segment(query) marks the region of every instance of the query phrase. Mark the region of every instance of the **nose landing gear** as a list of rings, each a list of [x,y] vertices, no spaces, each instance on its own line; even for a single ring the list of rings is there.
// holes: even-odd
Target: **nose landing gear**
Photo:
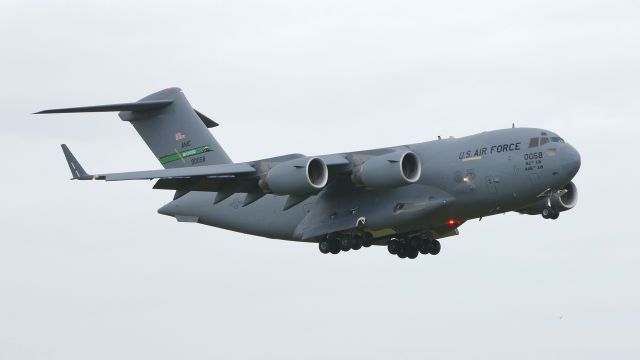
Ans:
[[[545,219],[551,219],[553,220],[558,219],[559,215],[559,211],[554,208],[550,206],[543,208],[541,216]]]

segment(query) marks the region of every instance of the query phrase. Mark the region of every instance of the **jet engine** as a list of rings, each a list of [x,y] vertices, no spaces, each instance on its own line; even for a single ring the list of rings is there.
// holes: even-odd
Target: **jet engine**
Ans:
[[[394,151],[394,152],[374,157],[369,159],[361,164],[354,167],[351,175],[351,179],[355,184],[370,188],[393,188],[414,183],[420,178],[421,172],[421,163],[419,158],[414,152],[408,151]]]
[[[541,214],[544,208],[549,205],[556,210],[560,212],[572,209],[577,203],[578,198],[577,187],[573,182],[570,182],[560,190],[554,192],[549,199],[547,198],[542,199],[535,203],[525,208],[518,210],[518,212],[525,214],[536,215]]]
[[[259,185],[264,192],[280,195],[303,195],[316,192],[321,189],[327,184],[328,176],[328,167],[322,159],[315,157],[304,157],[277,164],[264,174],[259,181]]]

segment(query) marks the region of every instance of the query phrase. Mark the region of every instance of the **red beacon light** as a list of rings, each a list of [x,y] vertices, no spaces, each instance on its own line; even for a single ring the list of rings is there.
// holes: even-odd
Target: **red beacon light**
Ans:
[[[451,218],[447,220],[447,225],[452,226],[450,227],[456,226],[461,224],[461,221],[453,218]]]

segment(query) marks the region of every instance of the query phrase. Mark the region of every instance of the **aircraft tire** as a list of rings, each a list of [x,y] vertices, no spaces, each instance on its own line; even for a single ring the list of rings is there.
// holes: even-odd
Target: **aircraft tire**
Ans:
[[[397,255],[399,251],[400,246],[397,240],[393,239],[392,239],[388,241],[387,248],[390,254],[395,255]]]
[[[407,256],[409,259],[413,259],[417,258],[419,252],[417,248],[412,246],[407,248]]]
[[[329,252],[334,255],[339,253],[340,251],[340,249],[338,241],[335,237],[336,236],[333,236],[328,239],[330,247],[329,248]]]
[[[402,259],[406,258],[408,254],[408,250],[406,245],[401,245],[398,250],[397,256]]]
[[[559,218],[559,216],[560,212],[554,209],[553,210],[553,211],[549,218],[553,220],[555,220]]]
[[[437,240],[433,240],[431,243],[430,249],[429,253],[433,255],[438,255],[441,250],[441,243]]]
[[[429,254],[429,245],[431,241],[434,241],[431,239],[421,239],[418,249],[421,254],[425,255]]]
[[[352,247],[350,247],[354,250],[358,250],[362,248],[363,244],[363,240],[362,236],[357,235],[352,238]]]
[[[363,246],[366,248],[370,247],[373,243],[373,236],[371,233],[367,232],[366,231],[363,235]]]
[[[545,207],[542,211],[542,213],[541,214],[544,219],[549,219],[551,214],[553,213],[553,209],[549,207]]]
[[[331,250],[331,245],[329,240],[327,239],[321,239],[318,244],[320,252],[324,254],[326,254],[330,252]]]
[[[352,246],[352,239],[347,237],[339,238],[340,250],[345,251],[345,252],[350,250]]]

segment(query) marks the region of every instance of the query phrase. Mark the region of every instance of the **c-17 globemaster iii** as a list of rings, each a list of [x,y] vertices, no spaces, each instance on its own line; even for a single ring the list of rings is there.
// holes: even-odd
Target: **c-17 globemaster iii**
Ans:
[[[581,164],[579,152],[552,131],[532,128],[512,128],[484,132],[466,137],[441,139],[421,143],[345,153],[313,156],[293,154],[242,163],[233,163],[208,129],[219,125],[193,108],[179,88],[169,88],[150,95],[137,102],[41,111],[37,114],[118,111],[121,119],[132,124],[165,169],[92,175],[86,172],[65,144],[62,148],[74,179],[111,181],[157,179],[153,189],[174,190],[173,200],[159,209],[158,213],[174,217],[180,222],[193,222],[268,238],[317,243],[321,252],[334,254],[373,245],[385,245],[390,253],[403,258],[416,258],[418,254],[439,254],[441,246],[438,239],[458,235],[458,227],[468,220],[512,211],[554,219],[563,211],[573,208],[577,201],[577,189],[572,181]]]

